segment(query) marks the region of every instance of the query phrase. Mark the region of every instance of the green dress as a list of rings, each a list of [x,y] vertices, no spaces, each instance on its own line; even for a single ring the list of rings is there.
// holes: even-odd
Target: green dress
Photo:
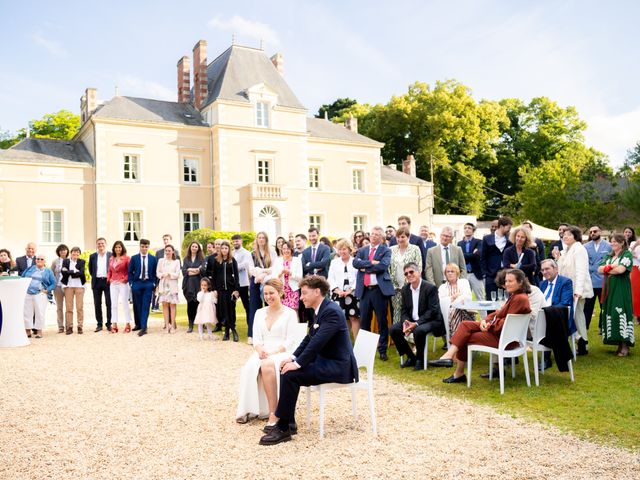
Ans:
[[[617,266],[623,266],[627,269],[624,274],[606,275],[603,284],[602,295],[603,299],[599,324],[600,332],[603,337],[603,344],[617,345],[624,341],[629,346],[633,346],[635,342],[634,337],[634,330],[630,274],[633,262],[632,254],[627,249],[617,257],[613,257],[613,252],[603,258],[600,266],[610,265]]]
[[[409,263],[415,263],[418,267],[418,272],[422,272],[422,257],[419,247],[410,243],[402,255],[397,244],[390,248],[391,252],[391,259],[389,271],[395,291],[395,295],[391,298],[393,309],[393,324],[399,323],[401,319],[401,312],[402,302],[400,289],[405,285],[404,266]]]

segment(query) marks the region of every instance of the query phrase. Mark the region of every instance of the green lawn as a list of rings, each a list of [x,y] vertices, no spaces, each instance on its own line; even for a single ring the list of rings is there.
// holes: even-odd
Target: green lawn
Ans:
[[[375,372],[400,382],[420,386],[434,393],[456,397],[494,407],[497,411],[519,417],[549,423],[561,429],[595,441],[640,451],[640,345],[631,349],[631,355],[625,358],[619,358],[614,355],[616,347],[603,345],[597,333],[597,322],[595,314],[590,330],[589,356],[579,357],[574,365],[575,383],[571,383],[568,373],[559,373],[555,365],[540,378],[540,387],[535,387],[531,355],[529,361],[532,387],[527,389],[522,366],[518,364],[515,379],[511,379],[510,368],[505,369],[505,395],[499,395],[499,384],[497,379],[491,381],[479,378],[480,374],[488,370],[488,355],[481,355],[474,360],[474,370],[471,389],[461,384],[448,385],[442,383],[442,379],[451,374],[453,369],[431,368],[426,371],[400,370],[398,357],[394,347],[389,348],[389,362],[376,361]],[[247,330],[246,318],[242,305],[238,303],[237,327],[241,340],[245,342]],[[179,325],[186,326],[186,305],[179,305]],[[438,340],[437,352],[429,352],[430,359],[442,355],[442,341]]]

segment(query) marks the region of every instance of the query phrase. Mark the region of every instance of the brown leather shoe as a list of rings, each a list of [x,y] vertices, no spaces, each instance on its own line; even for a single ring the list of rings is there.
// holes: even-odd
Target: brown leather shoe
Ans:
[[[71,335],[73,332],[73,328],[71,327],[67,327],[66,330],[66,335]]]
[[[83,334],[83,329],[82,327],[78,327],[77,329],[77,333],[79,334]]]
[[[65,328],[63,327],[59,327],[58,333],[60,334],[61,333],[65,333]]]

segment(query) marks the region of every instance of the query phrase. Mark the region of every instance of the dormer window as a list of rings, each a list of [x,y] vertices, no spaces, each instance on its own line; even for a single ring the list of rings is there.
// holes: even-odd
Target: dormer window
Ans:
[[[258,127],[269,128],[269,104],[265,102],[256,102],[256,126]]]

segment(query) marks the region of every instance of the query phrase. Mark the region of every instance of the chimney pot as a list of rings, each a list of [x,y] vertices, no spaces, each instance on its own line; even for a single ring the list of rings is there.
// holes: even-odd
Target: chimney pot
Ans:
[[[194,71],[194,106],[198,109],[202,108],[208,96],[207,62],[207,42],[204,40],[200,40],[194,47],[193,51]]]
[[[416,166],[415,159],[413,155],[408,155],[406,159],[404,160],[403,161],[403,172],[414,177],[416,177]]]
[[[284,76],[284,65],[283,54],[279,53],[276,53],[271,57],[271,61],[277,70],[280,75]]]
[[[82,124],[86,122],[95,110],[97,106],[97,89],[89,87],[85,90],[85,94],[81,98],[81,122]]]
[[[190,60],[188,56],[184,56],[177,62],[177,76],[178,98],[178,103],[188,103],[190,99]]]
[[[358,122],[357,118],[352,115],[350,115],[348,119],[345,122],[345,127],[349,130],[358,133]]]

